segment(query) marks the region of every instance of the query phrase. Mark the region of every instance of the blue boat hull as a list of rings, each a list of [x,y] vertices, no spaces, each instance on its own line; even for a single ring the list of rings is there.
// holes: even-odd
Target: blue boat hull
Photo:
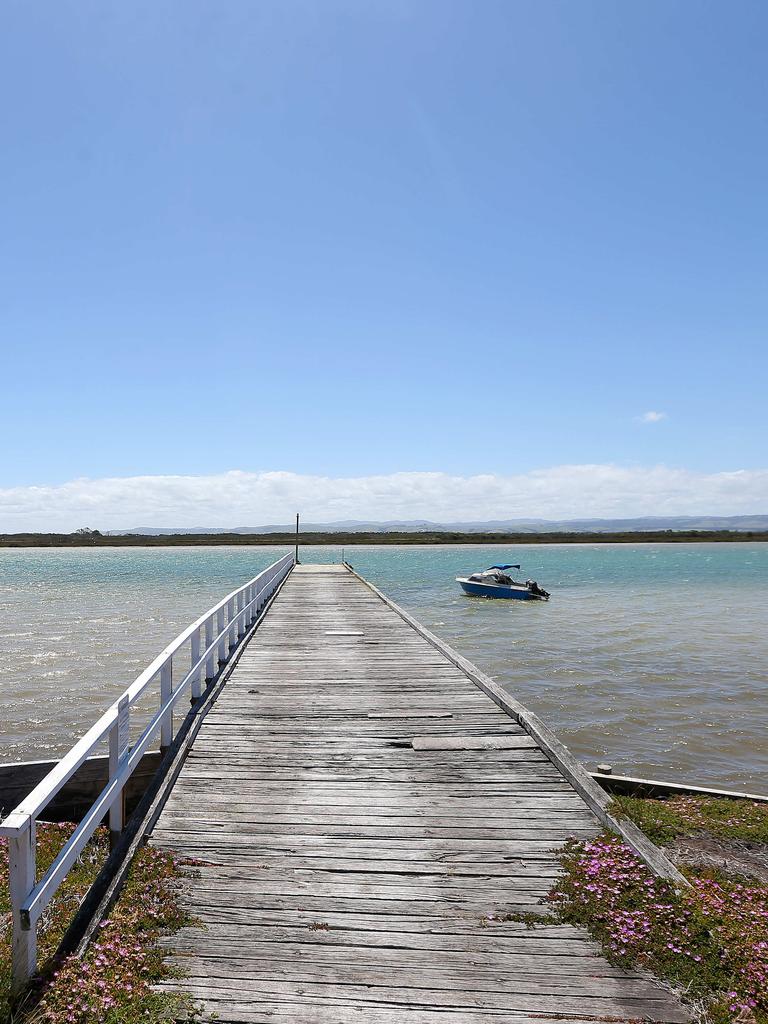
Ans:
[[[541,599],[533,594],[525,587],[494,585],[458,580],[464,592],[473,596],[521,600],[536,600]]]

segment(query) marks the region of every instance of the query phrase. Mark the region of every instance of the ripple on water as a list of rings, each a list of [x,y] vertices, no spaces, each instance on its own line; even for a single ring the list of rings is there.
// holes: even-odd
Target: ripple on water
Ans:
[[[584,761],[608,760],[616,769],[768,791],[764,731],[768,652],[768,544],[630,545],[519,546],[515,550],[473,547],[357,547],[351,560],[359,570],[543,717]],[[0,724],[0,761],[60,753],[180,630],[224,594],[284,553],[286,549],[188,548],[0,551],[0,617],[17,628],[0,633],[0,652],[9,677]],[[473,600],[459,593],[453,577],[501,559],[522,563],[524,575],[536,578],[554,594],[549,604]],[[304,549],[305,561],[339,561],[340,549]],[[34,706],[34,729],[29,727],[30,705]]]

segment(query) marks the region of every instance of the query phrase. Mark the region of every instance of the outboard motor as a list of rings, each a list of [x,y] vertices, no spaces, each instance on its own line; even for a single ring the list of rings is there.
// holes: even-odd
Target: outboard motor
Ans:
[[[526,584],[530,592],[535,595],[544,599],[549,599],[550,594],[542,588],[539,587],[538,583],[534,580],[526,580]]]

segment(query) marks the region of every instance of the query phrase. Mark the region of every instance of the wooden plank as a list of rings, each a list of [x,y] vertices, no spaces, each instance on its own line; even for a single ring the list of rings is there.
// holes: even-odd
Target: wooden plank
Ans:
[[[626,999],[656,1001],[660,998],[658,986],[644,978],[613,972],[590,974],[582,970],[570,975],[543,970],[543,965],[534,963],[523,966],[514,960],[515,971],[506,971],[501,967],[490,971],[483,965],[455,962],[450,965],[438,966],[424,958],[418,965],[423,987],[463,994],[470,987],[478,992],[550,995],[560,993],[567,996],[579,993],[599,999],[619,995]],[[220,956],[195,957],[194,977],[199,980],[216,979],[221,983],[231,975],[237,980],[293,980],[304,983],[380,986],[391,986],[394,976],[402,975],[404,964],[397,958],[377,957],[375,961],[362,962],[348,956],[299,958],[295,959],[268,957],[234,958],[223,961]],[[189,969],[189,957],[179,956],[173,961],[182,970]]]
[[[465,735],[461,736],[451,735],[439,736],[431,735],[413,737],[411,744],[414,750],[471,750],[508,749],[515,746],[517,738],[498,735]]]
[[[208,1000],[216,1019],[244,1024],[318,1024],[323,1020],[333,1024],[405,1024],[469,1024],[499,1024],[500,1015],[492,1011],[470,1011],[442,1008],[438,1011],[425,1010],[408,1007],[406,1015],[402,1007],[391,1007],[350,1003],[334,1006],[331,1015],[323,1016],[326,1010],[316,1007],[311,999],[299,996],[294,1000],[283,998],[276,1002],[262,998],[252,1001],[226,999],[223,1003],[211,996]],[[508,1012],[502,1016],[513,1024],[595,1024],[595,1018],[584,1019],[571,1016],[538,1014],[534,1016]],[[612,1022],[637,1024],[636,1019],[613,1017]]]
[[[383,780],[376,787],[365,784],[349,784],[343,787],[328,787],[313,783],[304,784],[301,775],[296,775],[297,785],[291,788],[267,785],[254,786],[250,792],[230,794],[213,785],[203,791],[184,786],[174,792],[169,802],[169,807],[188,805],[194,809],[203,801],[210,806],[225,804],[234,810],[241,805],[248,807],[259,805],[289,807],[304,805],[332,805],[350,808],[371,807],[409,814],[430,813],[437,809],[448,813],[465,808],[488,818],[503,809],[515,810],[520,814],[533,811],[547,816],[558,811],[576,811],[593,819],[590,813],[573,792],[547,792],[540,786],[510,792],[511,787],[464,787],[462,793],[451,792],[454,787],[428,787],[421,796],[417,785],[401,786],[402,794]],[[282,791],[283,801],[276,801],[276,794]]]
[[[515,934],[498,933],[491,925],[479,927],[480,918],[456,918],[450,930],[441,927],[442,919],[434,916],[368,914],[353,911],[318,914],[305,908],[265,908],[257,917],[251,912],[227,905],[200,912],[205,918],[205,928],[186,929],[163,943],[168,948],[192,953],[202,950],[209,956],[214,948],[225,958],[249,958],[255,942],[271,945],[274,956],[279,956],[282,945],[313,946],[304,953],[309,956],[318,945],[342,948],[342,952],[371,950],[378,956],[379,951],[396,950],[407,965],[409,951],[422,951],[430,963],[442,962],[442,954],[458,953],[466,962],[488,957],[492,965],[534,956],[542,971],[552,967],[552,961],[538,958],[544,956],[561,961],[579,972],[590,970],[597,964],[600,971],[608,966],[599,949],[582,940],[528,939]],[[540,926],[545,933],[557,925],[547,922]],[[339,925],[333,923],[341,919],[347,923]]]
[[[327,1008],[327,1021],[334,1021],[333,1010],[337,1005],[345,1006],[355,1002],[365,1005],[387,1004],[399,1007],[402,1014],[404,1006],[434,1009],[445,1007],[464,1010],[488,1009],[502,1012],[568,1014],[584,1014],[588,1005],[590,1014],[648,1019],[673,1023],[689,1021],[684,1010],[675,1008],[672,997],[661,995],[663,990],[659,988],[660,998],[656,1000],[606,994],[601,998],[580,993],[486,993],[469,986],[459,993],[438,989],[430,989],[414,984],[406,986],[396,984],[399,980],[395,974],[390,985],[373,986],[346,984],[301,982],[252,978],[245,984],[237,978],[199,980],[190,976],[184,979],[182,988],[197,998],[205,1000],[213,996],[223,1000],[247,993],[252,1000],[264,996],[277,1000],[286,997],[294,1000],[299,993],[319,1007]],[[172,983],[161,987],[175,990],[179,985]]]
[[[241,822],[298,824],[304,822],[312,824],[327,822],[334,824],[388,825],[407,824],[417,827],[424,825],[473,825],[477,827],[491,827],[494,822],[499,822],[499,827],[509,828],[566,829],[572,826],[586,825],[593,828],[593,822],[588,815],[573,812],[557,816],[529,814],[522,818],[500,811],[497,816],[489,820],[488,816],[468,808],[464,814],[455,809],[445,814],[404,814],[402,809],[395,808],[383,813],[376,807],[376,813],[361,813],[361,808],[339,808],[322,812],[312,803],[300,804],[288,811],[283,805],[276,810],[273,805],[241,805],[224,809],[221,804],[208,805],[204,800],[195,806],[173,803],[166,811],[163,821],[176,823],[198,820],[225,828],[234,817]]]
[[[246,856],[251,852],[262,849],[279,848],[289,851],[296,849],[330,849],[339,854],[342,850],[380,852],[385,845],[388,851],[420,851],[426,856],[441,856],[449,853],[470,852],[506,855],[517,858],[542,857],[554,862],[552,839],[534,840],[491,835],[479,837],[433,836],[388,837],[384,843],[382,835],[370,836],[346,835],[335,837],[322,832],[292,832],[288,834],[262,834],[257,838],[242,834],[238,823],[234,823],[233,829],[226,833],[213,835],[205,831],[166,829],[161,826],[156,831],[155,843],[173,849],[195,851],[195,857],[207,852],[212,856]]]
[[[255,929],[249,942],[238,947],[234,937],[239,931],[233,923],[228,926],[211,925],[211,935],[217,940],[208,944],[203,955],[206,960],[238,961],[245,969],[251,961],[292,962],[303,960],[322,965],[338,963],[386,967],[401,971],[405,969],[462,971],[468,968],[490,968],[499,975],[540,975],[545,972],[557,972],[558,976],[591,977],[644,978],[648,976],[609,965],[596,949],[590,954],[558,952],[558,946],[553,942],[549,948],[527,950],[520,942],[514,951],[480,951],[469,962],[464,951],[446,950],[438,965],[431,948],[395,949],[374,945],[368,946],[331,944],[323,938],[333,927],[317,928],[319,922],[310,922],[300,940],[277,942],[259,938]],[[189,935],[179,939],[187,953],[193,951],[200,935]]]
[[[371,719],[404,719],[427,718],[449,718],[453,717],[453,713],[444,711],[420,711],[414,710],[408,711],[404,710],[400,712],[368,712],[367,717]]]
[[[329,930],[317,930],[317,915],[300,908],[289,910],[265,910],[257,916],[248,915],[248,931],[242,931],[240,926],[223,921],[216,925],[217,949],[224,955],[248,956],[253,942],[280,943],[291,937],[290,942],[338,945],[364,951],[371,947],[387,947],[393,950],[426,950],[426,955],[443,948],[464,954],[474,949],[482,956],[514,957],[517,953],[598,958],[603,966],[608,966],[596,944],[585,938],[582,930],[554,921],[544,923],[535,929],[522,922],[481,919],[477,916],[449,916],[437,921],[412,913],[401,915],[369,915],[358,912],[341,912],[332,908],[320,920],[329,925]],[[175,946],[176,942],[194,945],[204,941],[205,934],[197,925],[186,927],[166,939],[165,945]],[[242,914],[241,909],[223,904],[219,909],[222,914]],[[245,936],[250,941],[237,947],[238,939]],[[453,946],[445,945],[449,939],[457,940]],[[398,941],[393,944],[393,935],[398,935]],[[274,956],[281,952],[273,946]],[[214,947],[208,943],[209,954]]]
[[[345,877],[348,873],[357,880],[382,885],[408,882],[433,884],[437,880],[470,877],[471,883],[504,884],[505,880],[532,877],[553,879],[561,875],[558,867],[540,862],[506,862],[502,865],[493,863],[444,864],[437,862],[430,863],[393,860],[382,860],[303,858],[294,856],[287,867],[277,859],[265,857],[261,864],[210,864],[194,865],[194,878],[207,877],[229,879],[266,877],[277,871],[287,878],[312,879],[327,879],[333,876]]]

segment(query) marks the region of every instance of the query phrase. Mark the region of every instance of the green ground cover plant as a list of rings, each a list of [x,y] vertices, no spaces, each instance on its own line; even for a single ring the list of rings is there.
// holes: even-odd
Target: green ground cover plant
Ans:
[[[714,1024],[768,1024],[768,885],[717,870],[681,865],[692,887],[680,892],[673,885],[652,875],[631,849],[612,833],[605,833],[590,841],[568,841],[563,852],[564,875],[548,897],[563,921],[587,927],[613,963],[627,967],[643,967],[680,988],[699,1021]],[[655,840],[663,842],[690,836],[705,835],[730,840],[764,843],[768,826],[768,806],[751,802],[681,796],[668,801],[621,798],[614,807],[633,819]]]
[[[136,855],[124,888],[108,919],[102,922],[98,936],[82,959],[70,956],[57,961],[54,956],[59,943],[82,898],[94,880],[108,853],[108,831],[100,828],[57,893],[39,925],[39,961],[41,969],[25,999],[12,1010],[9,999],[11,940],[7,840],[0,845],[0,1023],[5,1024],[139,1024],[153,1024],[175,1018],[177,1009],[189,1015],[194,1009],[184,998],[161,995],[152,990],[153,983],[170,975],[155,944],[157,938],[186,923],[175,898],[181,866],[172,855],[146,846]],[[38,829],[38,869],[41,876],[74,830],[73,824],[39,824]]]
[[[680,795],[669,799],[646,799],[618,796],[613,799],[612,811],[630,818],[654,841],[663,844],[680,837],[704,834],[718,838],[731,839],[768,844],[768,804],[754,801]]]

